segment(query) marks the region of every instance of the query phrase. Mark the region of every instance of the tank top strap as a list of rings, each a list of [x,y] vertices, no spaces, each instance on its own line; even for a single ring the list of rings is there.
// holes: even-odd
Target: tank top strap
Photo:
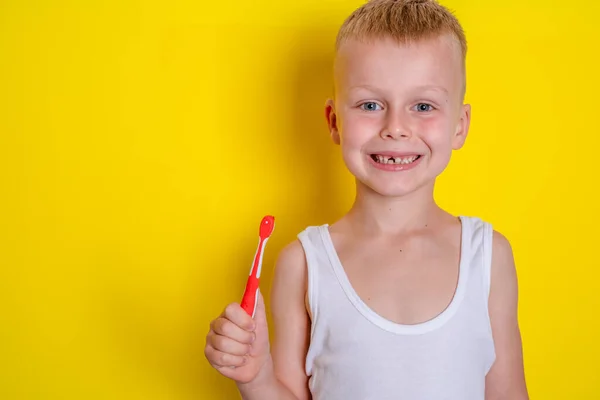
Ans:
[[[485,297],[485,306],[487,307],[491,284],[492,245],[493,237],[493,226],[489,223],[477,217],[465,217],[461,218],[463,222],[469,224],[469,229],[470,233],[465,239],[470,241],[467,245],[470,260],[469,264],[473,268],[477,268],[479,271],[469,271],[473,274],[479,275],[483,281],[483,289]]]
[[[328,224],[317,226],[309,226],[297,235],[297,237],[301,244],[304,250],[307,267],[307,278],[308,282],[306,295],[309,309],[313,323],[312,325],[314,330],[315,322],[319,317],[319,290],[328,278],[330,267],[326,246],[323,240],[323,230],[328,230]]]

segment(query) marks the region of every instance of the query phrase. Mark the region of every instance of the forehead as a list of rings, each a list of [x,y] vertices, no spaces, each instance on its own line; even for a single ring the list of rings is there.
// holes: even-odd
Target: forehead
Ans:
[[[459,43],[451,35],[443,35],[432,38],[405,43],[400,43],[390,38],[364,41],[349,40],[342,44],[336,56],[334,72],[337,90],[343,92],[357,86],[367,86],[384,89],[410,89],[411,87],[438,86],[451,93],[460,89],[463,83],[464,67]]]

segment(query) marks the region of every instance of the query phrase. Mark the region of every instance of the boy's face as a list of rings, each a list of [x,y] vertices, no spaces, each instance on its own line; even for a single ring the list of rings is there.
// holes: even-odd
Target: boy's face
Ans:
[[[443,36],[409,45],[401,45],[391,40],[380,40],[363,43],[356,41],[346,41],[338,51],[335,70],[336,98],[327,102],[326,115],[334,142],[341,145],[344,162],[360,184],[386,196],[401,196],[424,186],[433,184],[436,177],[446,168],[453,150],[461,148],[468,132],[470,116],[470,106],[463,104],[464,73],[459,44],[450,36]]]

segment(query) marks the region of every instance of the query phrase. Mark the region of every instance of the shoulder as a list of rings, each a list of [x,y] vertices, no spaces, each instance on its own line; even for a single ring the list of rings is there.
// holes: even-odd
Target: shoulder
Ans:
[[[488,307],[490,317],[495,341],[499,351],[502,352],[508,336],[512,336],[511,340],[513,344],[517,342],[518,332],[518,300],[519,294],[517,274],[512,248],[510,243],[506,236],[499,232],[494,230],[492,240],[493,251],[491,263],[491,277]]]
[[[513,248],[508,238],[502,233],[494,228],[491,222],[477,217],[466,217],[470,220],[472,229],[471,234],[478,237],[482,238],[487,259],[486,265],[491,269],[492,284],[497,285],[500,278],[502,282],[510,278],[515,275],[516,271],[513,252]],[[504,284],[500,281],[500,285]]]
[[[273,284],[275,289],[281,287],[282,291],[303,289],[304,293],[308,290],[309,260],[312,256],[310,253],[314,252],[320,238],[321,230],[325,225],[307,226],[305,229],[298,233],[296,238],[285,245],[279,252],[277,256],[274,268],[274,280]]]
[[[509,239],[505,234],[494,228],[491,222],[478,217],[463,217],[470,221],[472,231],[471,234],[481,238],[483,243],[485,267],[486,282],[488,293],[488,300],[489,310],[491,314],[503,313],[502,309],[515,309],[518,291],[517,273],[513,251],[513,247]]]
[[[276,269],[283,273],[291,273],[296,274],[302,271],[298,270],[305,270],[306,264],[306,258],[303,246],[300,239],[295,239],[284,246],[280,251],[277,257],[276,264]]]
[[[500,232],[496,230],[492,230],[492,263],[497,265],[504,266],[504,268],[510,268],[512,263],[514,267],[513,255],[513,251],[512,246],[509,240],[505,235]]]
[[[508,298],[517,296],[517,277],[516,268],[512,246],[508,238],[497,230],[492,230],[492,247],[491,270],[491,289],[493,298],[497,298],[499,294],[501,298],[509,299]]]
[[[275,264],[273,282],[271,290],[272,292],[272,297],[278,300],[272,305],[275,310],[282,302],[286,302],[293,294],[297,298],[301,298],[306,291],[307,287],[307,263],[303,247],[299,239],[287,243],[279,252]]]

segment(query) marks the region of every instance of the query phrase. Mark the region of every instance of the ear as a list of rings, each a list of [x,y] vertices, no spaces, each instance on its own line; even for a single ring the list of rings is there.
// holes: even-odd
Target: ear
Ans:
[[[325,106],[325,115],[327,122],[330,135],[334,143],[338,145],[340,144],[340,132],[339,134],[337,115],[335,109],[335,103],[333,99],[328,99]]]
[[[452,140],[452,148],[455,150],[462,148],[466,140],[469,131],[471,116],[471,107],[468,103],[461,106],[459,120],[456,129],[455,133]]]

